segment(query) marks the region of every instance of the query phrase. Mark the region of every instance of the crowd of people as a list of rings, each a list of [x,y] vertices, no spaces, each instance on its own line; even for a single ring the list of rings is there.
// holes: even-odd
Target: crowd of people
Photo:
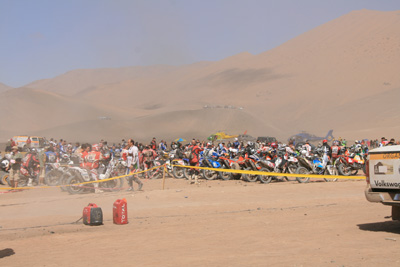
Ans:
[[[31,171],[31,164],[37,163],[40,167],[39,184],[43,184],[45,172],[45,163],[53,163],[62,160],[65,154],[83,168],[95,173],[100,159],[109,157],[116,158],[122,157],[127,162],[127,167],[126,174],[131,174],[128,179],[129,187],[129,191],[133,190],[133,182],[138,183],[138,190],[142,190],[143,184],[135,174],[140,169],[147,170],[153,167],[153,163],[155,158],[162,153],[169,150],[178,150],[182,153],[186,153],[185,157],[189,159],[189,164],[193,166],[198,165],[200,157],[200,152],[206,150],[213,150],[220,154],[226,153],[231,149],[235,149],[239,150],[248,147],[261,151],[266,151],[283,147],[291,153],[295,153],[297,144],[290,142],[287,145],[280,142],[264,143],[260,141],[252,142],[247,142],[239,141],[237,137],[232,141],[214,143],[210,142],[193,139],[187,144],[183,144],[185,140],[177,140],[168,144],[164,139],[159,142],[154,138],[147,144],[140,143],[136,142],[132,139],[122,139],[120,143],[109,145],[107,141],[103,140],[95,144],[83,143],[77,142],[73,144],[61,139],[57,141],[52,138],[45,144],[44,149],[30,149],[34,156],[30,159],[30,163],[26,165],[30,173]],[[23,157],[14,141],[10,139],[8,153],[6,156],[10,163],[7,167],[12,187],[18,187],[18,179]],[[329,145],[326,139],[320,145],[333,160],[339,156],[343,148],[348,146],[347,141],[339,137]],[[357,141],[351,146],[356,146],[365,153],[371,148],[400,144],[392,138],[389,142],[386,138],[382,137],[380,142],[377,140],[370,141],[366,140]],[[301,146],[309,153],[311,153],[312,145],[307,141]],[[188,182],[198,184],[198,176],[194,175],[193,180],[191,175]],[[96,188],[96,192],[101,191]],[[177,155],[182,157],[185,155]]]

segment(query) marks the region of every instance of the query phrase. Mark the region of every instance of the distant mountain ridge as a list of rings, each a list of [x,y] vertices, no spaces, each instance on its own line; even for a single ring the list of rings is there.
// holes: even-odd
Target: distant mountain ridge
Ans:
[[[382,135],[396,137],[400,129],[400,107],[394,99],[398,99],[400,90],[400,11],[386,12],[359,9],[313,29],[273,49],[257,55],[244,52],[216,62],[202,62],[181,66],[169,66],[163,65],[106,69],[74,70],[51,79],[35,81],[22,88],[0,93],[0,112],[12,110],[8,118],[0,118],[0,123],[8,123],[10,130],[39,132],[49,137],[66,132],[60,138],[74,139],[78,130],[71,128],[86,125],[91,125],[86,135],[113,136],[116,132],[127,138],[134,133],[138,136],[157,135],[155,125],[160,125],[159,134],[189,138],[196,133],[200,138],[220,130],[236,134],[243,133],[246,129],[250,135],[273,135],[283,140],[303,129],[320,136],[333,128],[336,135],[351,138],[376,138]],[[229,112],[220,109],[202,110],[206,105],[238,106],[245,109]],[[108,124],[113,129],[101,128],[104,123],[97,118],[104,115],[113,118]],[[55,107],[49,114],[49,106]],[[23,112],[33,113],[27,116]],[[38,119],[35,113],[41,114]],[[29,96],[21,98],[21,94]]]
[[[0,93],[6,91],[10,89],[12,89],[12,87],[7,85],[3,83],[0,83]]]

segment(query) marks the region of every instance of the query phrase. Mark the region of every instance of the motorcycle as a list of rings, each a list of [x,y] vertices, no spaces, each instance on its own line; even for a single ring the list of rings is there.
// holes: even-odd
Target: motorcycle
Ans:
[[[345,176],[356,175],[361,168],[365,174],[365,165],[365,160],[363,156],[363,155],[353,153],[348,156],[344,155],[340,155],[337,160],[336,158],[335,164],[340,174]]]
[[[276,172],[276,165],[273,161],[272,162],[270,157],[266,157],[265,159],[261,159],[260,161],[260,165],[263,167],[259,170],[261,171],[266,172]],[[260,175],[259,178],[260,182],[267,184],[271,182],[273,180],[277,180],[277,176],[265,175]]]
[[[285,150],[281,150],[276,151],[276,155],[271,155],[273,154],[268,153],[266,159],[270,161],[274,165],[273,172],[294,174],[299,166],[298,160],[294,153],[290,153]],[[297,179],[290,176],[278,176],[278,178],[275,177],[273,178],[280,181],[285,180],[290,181],[294,181]],[[263,166],[266,167],[268,166]]]
[[[18,182],[18,184],[20,187],[24,187],[28,185],[31,178],[32,180],[32,185],[38,185],[38,180],[40,171],[39,164],[35,164],[31,170],[30,171],[26,168],[22,166],[21,166],[20,170],[20,174]]]
[[[297,170],[296,171],[297,174],[323,174],[325,167],[322,163],[322,161],[317,155],[313,155],[308,158],[305,156],[299,156],[298,158],[299,166]],[[300,183],[305,183],[309,182],[310,178],[308,177],[296,177],[296,180]]]
[[[316,174],[329,176],[327,175],[337,175],[337,168],[333,165],[331,161],[325,153],[321,157],[318,153],[308,158],[304,156],[297,157],[300,165],[295,173],[302,174]],[[304,183],[309,182],[310,178],[308,177],[295,177],[299,183]],[[324,178],[324,180],[328,182],[333,181],[337,181],[337,178]]]
[[[122,178],[110,180],[102,182],[101,181],[109,178],[119,176],[119,169],[115,167],[117,166],[118,160],[111,159],[106,167],[101,166],[97,169],[88,170],[80,167],[74,166],[69,167],[68,174],[66,178],[66,190],[71,194],[77,194],[85,192],[90,192],[97,188],[92,183],[81,185],[75,185],[80,183],[92,181],[99,181],[98,185],[98,189],[101,189],[111,191],[118,191],[122,188],[124,183]]]
[[[9,181],[9,169],[10,163],[8,159],[4,157],[0,163],[0,184],[4,185],[8,185],[11,186],[10,182]]]
[[[44,181],[46,185],[51,186],[55,186],[59,184],[62,177],[64,173],[68,170],[68,166],[72,166],[76,164],[74,160],[71,159],[68,154],[63,154],[59,161],[57,162],[45,163],[46,168],[45,171],[45,176]]]
[[[248,153],[246,153],[245,156],[245,170],[260,171],[261,169],[261,167],[259,163],[260,159],[256,154],[248,155]],[[252,174],[248,174],[246,173],[242,175],[243,179],[244,180],[250,182],[255,182],[258,180],[260,180],[260,175]]]
[[[181,179],[186,178],[185,176],[184,167],[174,166],[172,168],[172,172],[173,176],[177,179]],[[188,166],[189,164],[189,159],[185,158],[181,159],[174,159],[172,162],[173,166],[174,165]]]
[[[225,168],[230,169],[237,170],[241,170],[245,168],[245,160],[242,154],[237,153],[235,157],[235,158],[230,157],[233,155],[232,152],[231,152],[219,157],[221,161],[222,160],[224,163]],[[241,178],[241,174],[239,173],[230,173],[230,179],[239,179]]]
[[[203,173],[199,170],[201,169],[189,168],[184,168],[183,171],[184,177],[189,180],[190,179],[194,177],[196,175],[201,176],[202,174]],[[201,151],[198,156],[198,161],[196,165],[197,166],[202,166],[203,162],[202,164],[204,158],[203,157],[203,152]],[[185,159],[187,159],[188,164],[186,165],[190,166],[190,159],[189,161],[190,155],[190,151],[185,151]]]
[[[222,165],[221,164],[218,160],[219,156],[216,152],[212,152],[210,153],[206,153],[202,155],[205,156],[202,162],[202,167],[215,168],[221,168]],[[202,171],[204,178],[208,180],[212,180],[216,179],[219,175],[219,172],[211,170],[205,169],[202,170]]]
[[[33,186],[38,185],[39,181],[40,166],[36,154],[30,152],[25,155],[26,156],[22,159],[22,163],[20,168],[20,172],[18,184],[20,187],[24,187],[30,185],[30,182]]]

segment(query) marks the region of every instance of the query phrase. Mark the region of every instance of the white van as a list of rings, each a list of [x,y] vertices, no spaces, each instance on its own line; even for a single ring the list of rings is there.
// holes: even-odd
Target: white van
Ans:
[[[20,136],[15,136],[12,138],[20,149],[25,150],[27,147],[27,142],[28,136],[31,140],[31,148],[40,148],[44,147],[45,143],[45,139],[43,137],[33,136],[22,135]]]
[[[374,149],[369,152],[366,169],[367,169],[366,177],[367,187],[365,191],[365,195],[368,201],[372,202],[376,202],[392,206],[392,220],[400,220],[400,145],[396,145],[394,146],[387,146]]]

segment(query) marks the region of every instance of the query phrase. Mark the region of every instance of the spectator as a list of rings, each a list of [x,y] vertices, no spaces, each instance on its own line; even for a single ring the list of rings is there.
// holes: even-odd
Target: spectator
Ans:
[[[129,188],[128,191],[133,191],[133,181],[135,181],[138,185],[138,190],[141,190],[143,186],[143,183],[138,179],[136,174],[134,174],[138,171],[139,165],[138,157],[139,158],[138,152],[138,148],[133,144],[135,144],[133,139],[129,139],[128,142],[128,146],[129,146],[128,150],[127,165],[127,174],[131,173],[132,174],[128,179]]]
[[[9,178],[11,185],[11,187],[16,188],[18,187],[18,183],[20,174],[20,170],[22,161],[22,154],[18,151],[18,147],[17,146],[13,146],[12,149],[10,162],[11,166]]]

